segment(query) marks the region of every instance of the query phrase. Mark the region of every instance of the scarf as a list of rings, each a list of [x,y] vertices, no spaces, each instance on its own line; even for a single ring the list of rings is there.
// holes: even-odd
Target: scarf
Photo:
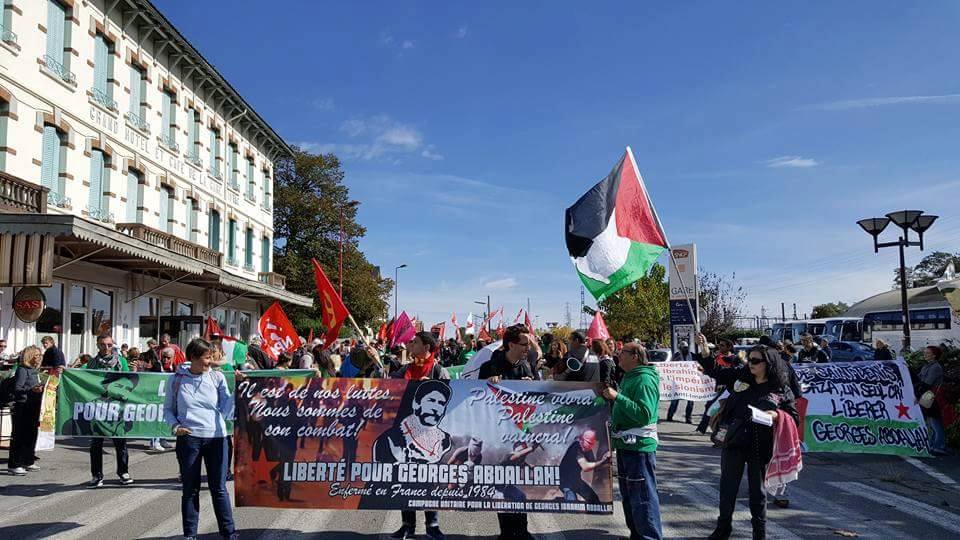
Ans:
[[[417,455],[408,456],[410,461],[419,462],[436,463],[445,451],[443,447],[446,435],[443,431],[436,427],[426,426],[420,423],[416,417],[412,415],[401,421],[400,429],[407,442],[407,449]]]
[[[420,362],[415,358],[407,367],[404,374],[404,378],[408,380],[419,380],[430,376],[435,364],[435,357],[433,353],[430,353],[427,358]]]
[[[767,467],[764,483],[764,492],[773,495],[780,495],[785,492],[787,483],[796,480],[802,468],[802,456],[797,427],[792,418],[780,410],[779,419],[774,428],[773,455]]]

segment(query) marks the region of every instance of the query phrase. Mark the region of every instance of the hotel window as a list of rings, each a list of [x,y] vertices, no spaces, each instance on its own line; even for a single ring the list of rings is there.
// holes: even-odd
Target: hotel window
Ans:
[[[137,223],[142,222],[140,209],[143,205],[143,186],[141,173],[133,169],[129,169],[127,173],[126,204],[126,221],[130,223]]]
[[[161,142],[168,148],[176,152],[180,151],[176,141],[176,96],[171,90],[164,90],[162,93],[162,113]]]
[[[66,49],[70,46],[70,26],[68,22],[68,15],[69,11],[65,5],[56,0],[47,0],[46,53],[43,60],[46,68],[52,72],[62,80],[68,83],[75,83],[75,76],[69,69],[69,54]]]
[[[236,256],[236,244],[237,222],[235,219],[229,219],[227,233],[228,245],[228,249],[227,253],[228,257],[228,265],[237,266],[238,262]]]
[[[187,229],[189,241],[195,243],[197,242],[198,228],[197,220],[199,212],[199,206],[196,199],[188,198],[187,201],[188,210],[187,223]]]
[[[91,219],[111,223],[113,219],[108,210],[108,198],[106,194],[110,191],[110,166],[109,159],[101,149],[92,149],[91,154],[91,169],[90,173],[87,212]]]
[[[91,331],[94,337],[103,334],[112,334],[113,326],[113,292],[108,290],[97,288],[93,288],[91,294],[90,311]]]
[[[106,108],[110,110],[117,110],[117,104],[113,96],[113,45],[103,34],[98,32],[95,37],[94,70],[94,86],[92,92],[94,101]]]
[[[239,175],[238,166],[238,149],[236,144],[230,142],[229,147],[229,171],[230,185],[234,190],[239,191],[238,173]]]
[[[254,237],[252,228],[246,228],[245,233],[245,250],[244,269],[252,271],[253,269],[253,255]]]
[[[4,0],[3,3],[2,24],[2,28],[0,28],[0,40],[12,43],[17,43],[17,36],[12,30],[13,0]]]
[[[200,113],[195,109],[191,109],[190,112],[191,116],[189,132],[189,146],[188,159],[196,165],[201,167],[199,134],[200,128]]]
[[[271,189],[272,182],[269,170],[265,169],[263,171],[263,208],[270,210],[272,205],[271,194],[272,187]]]
[[[255,188],[256,180],[254,175],[255,173],[254,160],[248,157],[247,162],[246,173],[247,181],[246,198],[255,203]]]
[[[146,120],[145,103],[147,88],[146,74],[144,69],[137,65],[131,65],[130,70],[130,96],[129,111],[126,118],[138,129],[142,131],[149,131],[149,124]]]
[[[43,131],[41,165],[41,185],[49,189],[48,198],[48,203],[60,207],[69,206],[69,200],[65,196],[65,186],[64,179],[61,175],[65,170],[66,153],[65,136],[54,126],[45,124]]]
[[[219,134],[218,130],[210,128],[209,133],[210,146],[209,155],[209,171],[211,175],[218,179],[222,179],[219,163],[220,159]]]
[[[174,227],[174,206],[175,200],[173,190],[170,186],[162,186],[160,192],[160,206],[159,210],[160,216],[159,221],[159,229],[168,233],[172,234]]]
[[[261,272],[265,273],[270,272],[270,261],[272,250],[271,242],[269,236],[263,236],[261,243]]]
[[[6,171],[6,155],[8,124],[8,120],[10,112],[10,107],[7,101],[0,100],[0,171]]]
[[[220,213],[216,210],[210,210],[208,226],[208,248],[217,251],[221,251],[220,242],[220,232],[221,222]]]

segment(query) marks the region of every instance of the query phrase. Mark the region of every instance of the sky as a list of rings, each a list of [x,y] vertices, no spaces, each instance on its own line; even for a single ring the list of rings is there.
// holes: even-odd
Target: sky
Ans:
[[[856,220],[910,207],[942,216],[926,237],[927,248],[960,251],[958,214],[960,117],[960,33],[956,32],[960,4],[951,1],[749,2],[334,2],[290,1],[266,5],[250,0],[196,2],[157,0],[156,5],[286,141],[311,151],[334,152],[342,159],[351,196],[361,202],[357,219],[368,229],[360,248],[390,278],[399,264],[399,308],[430,323],[484,310],[474,303],[490,296],[494,309],[504,305],[508,324],[528,299],[538,323],[564,322],[567,302],[575,325],[579,320],[580,284],[563,243],[563,211],[607,173],[630,145],[671,244],[697,243],[700,267],[726,276],[746,291],[745,314],[778,313],[781,301],[802,316],[816,304],[833,301],[854,302],[891,288],[896,250],[873,253],[870,237],[857,227]],[[923,254],[913,247],[906,261],[916,263]]]

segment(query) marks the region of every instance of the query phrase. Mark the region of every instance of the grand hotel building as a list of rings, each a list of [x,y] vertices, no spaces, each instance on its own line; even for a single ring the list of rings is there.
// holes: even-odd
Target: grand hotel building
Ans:
[[[227,332],[245,339],[253,332],[261,312],[276,299],[287,305],[311,305],[311,299],[285,291],[284,277],[272,272],[272,181],[275,162],[292,154],[290,148],[219,73],[148,0],[3,0],[0,54],[0,336],[8,340],[8,350],[17,350],[50,334],[60,342],[68,359],[95,351],[95,335],[109,330],[117,342],[143,346],[146,340],[166,331],[182,344],[200,332],[205,315],[213,315]],[[41,286],[47,306],[36,323],[22,323],[11,308],[14,295],[24,286]]]

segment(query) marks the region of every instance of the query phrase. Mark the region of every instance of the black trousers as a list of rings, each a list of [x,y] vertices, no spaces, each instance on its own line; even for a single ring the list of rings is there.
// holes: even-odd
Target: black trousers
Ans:
[[[402,520],[402,524],[412,529],[415,529],[416,523],[416,511],[401,511]],[[427,528],[436,527],[440,526],[439,525],[438,511],[424,511],[425,519],[425,524]]]
[[[506,538],[515,537],[522,537],[526,538],[528,534],[528,521],[526,513],[498,513],[497,516],[500,528],[501,536]]]
[[[105,438],[100,437],[90,438],[90,448],[91,472],[93,477],[98,478],[103,478],[103,447]],[[126,440],[122,438],[111,438],[115,451],[117,463],[117,474],[118,476],[128,473],[128,454]]]
[[[766,497],[763,487],[766,466],[766,462],[760,458],[752,455],[749,449],[734,447],[722,449],[721,460],[720,499],[718,524],[723,525],[731,525],[744,468],[747,472],[749,491],[749,505],[754,529],[765,529]]]
[[[11,440],[8,464],[8,468],[27,467],[34,464],[35,448],[38,435],[40,405],[18,404],[14,405],[12,412]]]

